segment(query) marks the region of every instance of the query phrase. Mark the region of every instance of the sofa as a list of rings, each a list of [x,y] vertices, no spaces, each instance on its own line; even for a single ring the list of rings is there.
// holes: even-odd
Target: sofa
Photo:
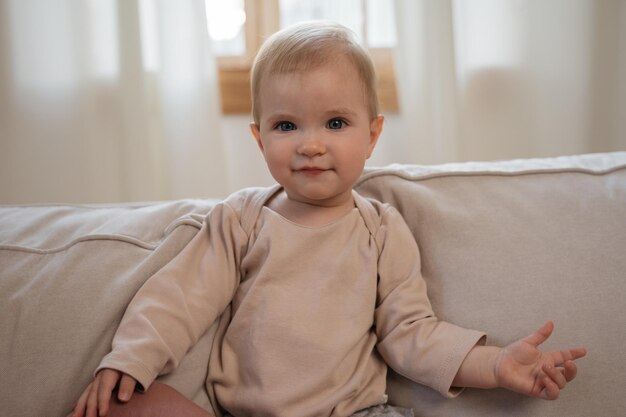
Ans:
[[[450,164],[432,166],[400,165],[366,169],[355,188],[362,194],[394,205],[406,219],[420,248],[423,273],[438,318],[487,332],[489,344],[505,345],[533,331],[550,319],[555,323],[555,333],[543,348],[586,346],[589,355],[578,361],[579,375],[554,402],[532,399],[503,390],[466,389],[457,399],[445,399],[431,389],[409,381],[390,371],[388,379],[389,402],[413,408],[416,416],[626,416],[626,397],[621,393],[626,375],[626,151],[550,158]],[[197,232],[216,199],[191,199],[161,202],[101,205],[44,204],[0,207],[0,414],[4,416],[65,416],[90,379],[101,357],[109,351],[111,340],[127,304],[143,282],[175,256]],[[166,386],[172,387],[208,411],[211,407],[203,384],[215,325],[196,343],[173,373],[158,378]]]

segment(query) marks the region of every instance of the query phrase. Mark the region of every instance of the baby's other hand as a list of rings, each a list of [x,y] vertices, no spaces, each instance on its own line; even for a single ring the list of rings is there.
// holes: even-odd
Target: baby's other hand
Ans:
[[[73,417],[102,417],[107,415],[113,390],[114,390],[119,381],[118,399],[123,402],[127,402],[133,395],[137,382],[134,378],[117,370],[109,369],[104,369],[99,371],[93,381],[86,388],[78,400],[71,415]]]
[[[552,400],[558,398],[560,391],[577,376],[577,368],[574,360],[584,357],[587,349],[577,348],[548,352],[539,351],[538,347],[549,338],[552,333],[554,326],[552,322],[547,322],[540,329],[528,336],[513,343],[502,349],[497,360],[495,372],[499,386],[530,396]]]

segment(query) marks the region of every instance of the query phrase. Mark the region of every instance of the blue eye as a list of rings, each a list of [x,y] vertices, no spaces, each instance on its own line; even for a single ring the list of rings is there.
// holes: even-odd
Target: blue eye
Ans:
[[[276,127],[279,131],[287,132],[288,131],[292,131],[296,129],[296,127],[294,123],[290,122],[279,122]]]
[[[332,119],[328,122],[327,123],[327,128],[332,130],[341,129],[345,127],[346,126],[346,122],[344,120],[340,119]]]

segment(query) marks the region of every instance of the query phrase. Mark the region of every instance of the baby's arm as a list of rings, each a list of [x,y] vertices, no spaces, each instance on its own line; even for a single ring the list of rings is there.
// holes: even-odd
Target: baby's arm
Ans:
[[[534,333],[503,348],[492,346],[476,346],[471,350],[462,364],[454,380],[453,385],[459,387],[492,388],[500,387],[530,396],[546,399],[556,399],[565,385],[576,377],[577,369],[574,360],[584,357],[587,351],[583,348],[576,348],[559,351],[545,352],[540,351],[538,347],[549,338],[554,328],[552,323],[548,322]]]
[[[102,359],[93,382],[87,387],[77,402],[73,415],[93,417],[97,411],[103,416],[108,410],[112,392],[119,381],[118,398],[123,402],[129,400],[137,383],[147,390],[158,375],[169,372],[175,368],[184,355],[229,304],[239,280],[237,261],[247,238],[233,210],[220,203],[212,211],[196,236],[177,256],[146,281],[129,304],[112,341],[112,351]],[[209,230],[215,230],[210,237]]]
[[[108,411],[113,390],[119,382],[119,387],[117,396],[120,401],[127,402],[133,395],[137,382],[134,378],[121,372],[109,368],[100,370],[92,382],[87,387],[78,400],[72,413],[72,417],[93,417],[106,416]]]

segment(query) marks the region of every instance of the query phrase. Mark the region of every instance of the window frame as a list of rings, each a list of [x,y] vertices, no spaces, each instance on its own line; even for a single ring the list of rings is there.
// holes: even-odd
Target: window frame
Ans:
[[[279,29],[279,0],[245,0],[245,9],[247,18],[245,24],[246,54],[239,56],[217,57],[218,66],[221,102],[223,114],[230,115],[247,114],[251,112],[250,80],[249,75],[253,60],[263,41]],[[377,72],[377,86],[381,112],[386,113],[397,113],[399,109],[392,48],[368,48]]]

